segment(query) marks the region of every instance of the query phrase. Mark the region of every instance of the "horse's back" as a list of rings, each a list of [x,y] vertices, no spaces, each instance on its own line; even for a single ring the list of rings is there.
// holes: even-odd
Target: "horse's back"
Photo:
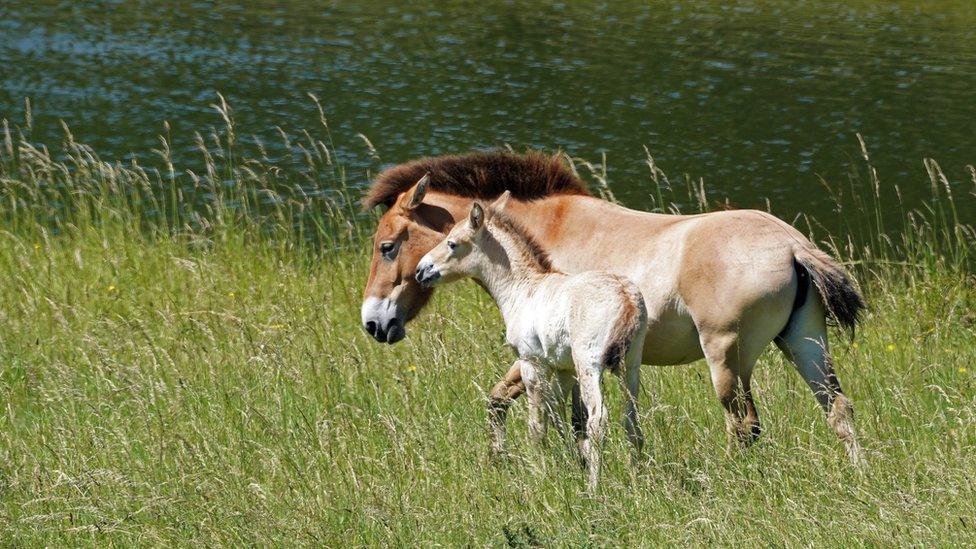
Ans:
[[[678,290],[699,330],[741,330],[736,326],[747,326],[762,338],[775,336],[788,320],[797,291],[798,280],[794,260],[797,249],[812,248],[813,244],[794,228],[770,214],[752,210],[735,210],[707,214],[694,218],[694,226],[687,232],[679,267]]]

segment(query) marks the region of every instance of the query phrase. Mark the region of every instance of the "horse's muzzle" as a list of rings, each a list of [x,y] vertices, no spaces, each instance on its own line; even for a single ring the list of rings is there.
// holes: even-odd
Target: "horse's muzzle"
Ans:
[[[385,327],[379,325],[374,321],[369,321],[364,324],[364,328],[377,342],[392,344],[402,340],[405,336],[405,329],[401,321],[396,318],[392,318]]]

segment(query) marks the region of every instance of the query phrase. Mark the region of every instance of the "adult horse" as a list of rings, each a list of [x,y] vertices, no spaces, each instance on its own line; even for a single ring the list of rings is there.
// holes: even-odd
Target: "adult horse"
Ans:
[[[828,318],[853,331],[865,304],[852,280],[839,265],[792,226],[765,212],[749,210],[723,211],[697,215],[668,215],[636,211],[588,195],[585,185],[559,157],[537,153],[481,152],[426,158],[395,166],[378,175],[363,200],[364,208],[386,207],[375,232],[372,262],[361,311],[364,328],[375,340],[392,344],[406,336],[406,325],[428,301],[432,290],[422,288],[414,278],[418,261],[446,236],[455,223],[466,218],[474,200],[491,200],[510,189],[509,215],[530,228],[531,235],[548,253],[555,268],[568,273],[599,269],[625,276],[637,283],[644,296],[648,315],[648,330],[643,349],[643,363],[655,365],[684,364],[704,357],[709,365],[713,386],[724,408],[729,439],[749,443],[760,434],[760,424],[749,384],[754,366],[763,349],[774,341],[808,384],[854,464],[861,462],[860,449],[854,434],[852,404],[843,393],[830,356],[827,334]],[[501,447],[507,408],[524,391],[518,360],[491,392],[488,410],[497,448]]]

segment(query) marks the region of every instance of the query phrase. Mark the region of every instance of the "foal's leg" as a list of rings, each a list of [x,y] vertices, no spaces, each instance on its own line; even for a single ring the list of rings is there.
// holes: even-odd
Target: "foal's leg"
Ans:
[[[489,395],[488,410],[488,425],[492,437],[491,446],[492,454],[496,456],[504,453],[506,432],[505,427],[507,412],[513,401],[525,392],[525,386],[522,380],[521,369],[522,360],[516,360],[512,365],[502,380],[496,384]]]
[[[842,391],[840,383],[835,373],[828,346],[825,314],[818,294],[813,293],[802,307],[796,311],[786,332],[776,339],[777,345],[795,365],[797,369],[812,391],[826,415],[827,423],[842,441],[849,458],[854,465],[863,465],[863,459],[861,449],[856,439],[854,428],[852,404]]]
[[[523,360],[521,364],[522,379],[525,385],[528,404],[528,430],[531,437],[537,443],[544,441],[547,429],[548,410],[550,398],[548,394],[550,390],[547,368],[543,365]]]
[[[565,410],[567,398],[577,385],[576,381],[575,372],[570,370],[557,369],[555,373],[550,393],[549,406],[549,419],[557,430],[561,439],[565,441]]]
[[[583,444],[587,435],[586,425],[589,418],[588,413],[581,396],[579,383],[577,381],[572,388],[572,392],[571,421],[578,451],[583,464],[585,467],[585,455],[583,452]]]
[[[588,486],[591,493],[595,492],[599,481],[601,465],[600,458],[600,450],[608,424],[607,411],[604,405],[600,383],[602,369],[598,361],[577,361],[577,372],[581,398],[588,414],[587,426],[587,436],[580,447],[587,464],[589,472]]]

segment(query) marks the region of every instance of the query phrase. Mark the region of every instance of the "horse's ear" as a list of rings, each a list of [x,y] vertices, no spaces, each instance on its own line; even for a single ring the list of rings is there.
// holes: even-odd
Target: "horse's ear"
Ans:
[[[511,196],[511,190],[507,190],[503,193],[490,205],[489,210],[492,212],[499,212],[504,211]]]
[[[426,193],[430,179],[430,173],[427,173],[407,192],[410,197],[405,209],[412,210],[421,204]]]
[[[472,229],[476,231],[481,229],[484,225],[485,217],[485,213],[483,207],[479,203],[474,202],[469,217],[469,222]]]

